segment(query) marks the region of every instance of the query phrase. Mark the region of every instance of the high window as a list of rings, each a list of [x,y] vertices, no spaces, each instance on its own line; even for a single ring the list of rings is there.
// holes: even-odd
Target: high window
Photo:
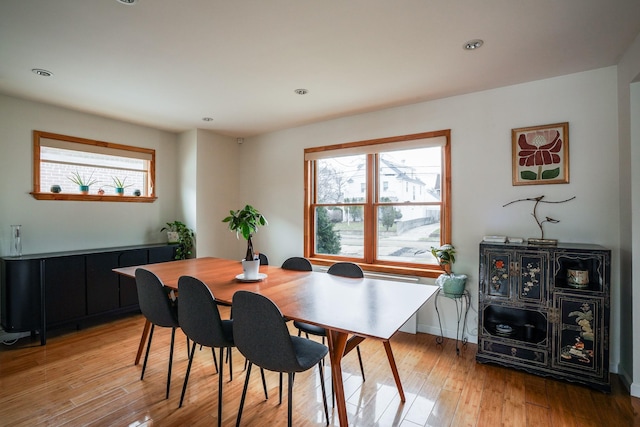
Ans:
[[[38,131],[34,131],[34,189],[32,194],[36,199],[151,202],[156,199],[154,193],[155,167],[155,150],[142,148]],[[88,184],[82,188],[81,184]]]
[[[450,242],[451,235],[450,144],[450,130],[440,131],[305,149],[305,255],[318,264],[327,264],[340,260],[356,261],[367,270],[434,277],[442,273],[430,251],[431,247]]]

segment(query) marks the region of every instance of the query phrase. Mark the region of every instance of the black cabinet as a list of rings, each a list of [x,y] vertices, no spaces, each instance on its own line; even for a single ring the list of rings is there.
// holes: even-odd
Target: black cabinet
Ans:
[[[610,391],[609,366],[610,250],[595,245],[563,244],[556,246],[538,246],[522,244],[505,244],[481,243],[480,248],[480,264],[478,346],[476,361],[494,363],[527,371],[531,373],[582,383],[603,391]]]
[[[130,312],[139,310],[135,280],[114,273],[112,269],[122,267],[174,260],[175,245],[142,245],[130,247],[30,255],[19,257],[5,257],[0,260],[0,318],[3,329],[8,332],[39,331],[42,344],[46,342],[46,329],[69,323],[79,323],[85,320],[105,315]]]

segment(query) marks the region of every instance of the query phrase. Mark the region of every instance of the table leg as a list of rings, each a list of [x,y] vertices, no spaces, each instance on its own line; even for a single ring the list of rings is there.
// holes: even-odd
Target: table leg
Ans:
[[[392,351],[390,342],[386,339],[383,343],[386,351],[389,362],[396,384],[400,397],[402,403],[406,401],[403,389],[400,378]]]
[[[339,331],[327,330],[327,338],[329,350],[332,378],[336,401],[336,406],[338,410],[339,426],[348,426],[348,420],[346,408],[346,403],[341,368],[341,360],[344,354],[347,342],[348,334]]]
[[[145,320],[145,324],[143,330],[134,364],[138,365],[149,333],[151,323],[147,320]]]

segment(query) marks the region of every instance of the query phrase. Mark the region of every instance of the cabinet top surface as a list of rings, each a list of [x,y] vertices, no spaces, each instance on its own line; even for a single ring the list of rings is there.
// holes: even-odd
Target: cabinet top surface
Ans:
[[[479,245],[484,246],[506,248],[521,249],[544,250],[550,249],[571,250],[578,250],[609,251],[609,248],[600,245],[583,243],[564,243],[560,242],[556,245],[545,245],[522,243],[498,243],[482,241]]]
[[[113,252],[160,247],[169,246],[167,243],[153,243],[151,244],[145,244],[108,248],[88,249],[56,252],[33,254],[25,254],[19,257],[11,256],[4,256],[0,258],[5,261],[35,260],[37,259],[61,257],[67,256],[92,254]]]

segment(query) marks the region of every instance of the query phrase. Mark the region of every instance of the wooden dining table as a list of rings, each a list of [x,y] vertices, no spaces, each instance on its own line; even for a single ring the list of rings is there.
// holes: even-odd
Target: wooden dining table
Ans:
[[[341,366],[342,357],[367,338],[379,340],[383,343],[401,401],[405,403],[405,396],[389,340],[424,303],[435,294],[438,288],[432,285],[409,283],[401,281],[370,278],[347,278],[319,272],[301,272],[268,265],[260,266],[260,273],[266,275],[262,280],[249,282],[241,280],[242,267],[240,261],[209,257],[183,260],[113,269],[118,273],[134,278],[136,268],[144,268],[156,274],[165,285],[178,290],[178,279],[182,276],[196,277],[208,286],[219,303],[231,305],[234,292],[241,290],[256,292],[269,298],[277,305],[286,318],[320,326],[326,329],[334,391],[340,426],[348,426],[348,421]],[[141,339],[137,360],[141,354],[148,328],[148,323]]]

